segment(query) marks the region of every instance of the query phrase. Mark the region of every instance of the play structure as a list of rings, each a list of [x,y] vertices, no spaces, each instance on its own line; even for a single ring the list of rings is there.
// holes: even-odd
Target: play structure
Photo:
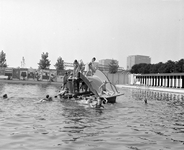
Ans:
[[[118,92],[118,91],[115,86],[115,85],[112,84],[104,73],[99,70],[96,70],[95,74],[92,76],[85,76],[81,73],[78,74],[78,78],[76,79],[74,79],[68,80],[67,85],[68,91],[63,94],[61,91],[62,94],[59,94],[60,98],[65,98],[69,99],[72,98],[76,98],[80,96],[86,97],[89,96],[93,96],[102,98],[106,100],[107,100],[108,103],[115,103],[116,101],[117,96],[123,95],[122,93]],[[100,87],[103,83],[105,80],[106,82],[106,92],[105,94],[101,92]],[[84,85],[84,89],[82,91],[81,86],[82,85]]]

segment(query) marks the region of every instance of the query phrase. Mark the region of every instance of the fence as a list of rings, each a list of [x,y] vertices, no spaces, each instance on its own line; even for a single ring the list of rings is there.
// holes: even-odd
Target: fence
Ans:
[[[112,74],[106,71],[104,71],[104,74],[109,78],[110,82],[116,85],[117,84],[130,84],[131,80],[130,72],[126,71],[121,71],[114,74]]]

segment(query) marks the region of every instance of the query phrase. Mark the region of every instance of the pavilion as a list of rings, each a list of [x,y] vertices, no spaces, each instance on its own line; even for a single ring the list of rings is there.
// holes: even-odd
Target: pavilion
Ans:
[[[144,85],[148,86],[159,87],[176,88],[184,88],[184,73],[165,73],[161,74],[157,73],[159,74],[140,74],[134,75],[134,80],[135,78],[137,82],[138,81],[140,85]]]

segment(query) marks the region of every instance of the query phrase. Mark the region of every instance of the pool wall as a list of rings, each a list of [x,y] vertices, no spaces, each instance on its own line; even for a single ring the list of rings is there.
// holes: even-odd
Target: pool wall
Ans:
[[[118,88],[132,88],[136,89],[134,88],[146,90],[161,91],[165,92],[178,93],[184,94],[184,89],[180,88],[173,88],[159,87],[155,87],[140,85],[121,85],[119,84],[115,86]]]

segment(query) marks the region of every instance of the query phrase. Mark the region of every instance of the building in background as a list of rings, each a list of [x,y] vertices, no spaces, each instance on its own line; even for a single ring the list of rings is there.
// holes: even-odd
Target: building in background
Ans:
[[[151,62],[151,58],[149,56],[137,55],[130,55],[132,56],[128,56],[127,59],[127,70],[131,70],[132,66],[135,66],[133,65],[143,63],[150,64]]]
[[[100,61],[99,59],[99,65],[109,66],[109,64],[110,64],[112,60],[114,60],[117,64],[117,66],[119,62],[117,60],[113,59],[101,59]]]
[[[116,60],[112,59],[102,59],[100,60],[99,60],[98,64],[98,68],[102,71],[108,71],[109,69],[109,64],[112,62],[110,61],[114,60],[118,66],[119,62]]]
[[[99,66],[99,62],[94,62],[95,69],[96,68],[100,67]]]

